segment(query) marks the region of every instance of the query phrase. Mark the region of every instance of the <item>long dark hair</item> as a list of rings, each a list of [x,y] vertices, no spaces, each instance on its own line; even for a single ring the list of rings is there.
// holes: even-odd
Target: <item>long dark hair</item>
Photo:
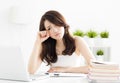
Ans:
[[[63,42],[65,46],[65,50],[61,53],[64,55],[73,55],[71,54],[75,51],[76,45],[75,47],[75,42],[74,38],[70,35],[69,30],[68,32],[69,27],[66,22],[64,18],[59,12],[52,10],[51,11],[47,11],[42,17],[40,22],[39,31],[43,31],[46,30],[44,24],[45,20],[47,20],[56,25],[57,26],[63,26],[65,30],[65,32],[63,38]],[[52,64],[50,63],[54,63],[56,62],[58,58],[57,59],[56,46],[56,40],[50,37],[48,39],[42,43],[42,50],[40,56],[41,60],[44,61],[44,60],[47,61],[48,65]]]

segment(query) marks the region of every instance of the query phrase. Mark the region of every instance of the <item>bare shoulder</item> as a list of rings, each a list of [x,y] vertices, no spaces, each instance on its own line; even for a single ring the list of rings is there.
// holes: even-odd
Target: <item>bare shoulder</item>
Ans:
[[[80,55],[81,52],[80,52],[83,47],[85,43],[85,42],[83,38],[78,36],[74,36],[75,43],[76,47],[76,51],[75,51],[77,55]]]
[[[84,41],[84,39],[83,38],[78,36],[74,36],[75,42],[77,44],[83,43]]]

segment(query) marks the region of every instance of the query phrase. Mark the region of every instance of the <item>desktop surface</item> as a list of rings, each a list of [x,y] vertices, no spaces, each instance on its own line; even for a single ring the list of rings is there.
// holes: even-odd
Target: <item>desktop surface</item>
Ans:
[[[49,77],[50,78],[42,79],[42,80],[36,80],[36,81],[32,81],[32,82],[30,82],[30,83],[90,83],[88,82],[87,78],[84,77]],[[0,83],[24,83],[24,82],[21,81],[0,80]],[[28,81],[27,83],[29,83]],[[25,83],[26,83],[26,82]]]

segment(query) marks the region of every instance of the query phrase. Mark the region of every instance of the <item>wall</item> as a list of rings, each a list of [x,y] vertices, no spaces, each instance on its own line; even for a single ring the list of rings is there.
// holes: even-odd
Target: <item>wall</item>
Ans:
[[[81,29],[85,31],[91,28],[91,29],[95,29],[97,31],[107,30],[110,31],[110,37],[111,41],[110,41],[112,49],[112,61],[114,61],[118,62],[120,61],[116,58],[120,55],[119,50],[119,44],[118,35],[120,34],[118,30],[119,26],[120,13],[119,10],[119,4],[118,0],[74,0],[58,0],[60,1],[54,0],[50,1],[46,0],[3,0],[5,1],[0,1],[0,45],[19,45],[22,49],[23,53],[26,59],[30,55],[35,39],[36,33],[38,30],[39,25],[39,21],[41,16],[45,11],[53,9],[53,10],[57,10],[59,11],[65,16],[68,23],[71,27],[72,32],[73,31],[77,29]],[[18,8],[18,12],[17,10]],[[14,12],[15,10],[15,14]],[[19,11],[19,15],[18,13]]]

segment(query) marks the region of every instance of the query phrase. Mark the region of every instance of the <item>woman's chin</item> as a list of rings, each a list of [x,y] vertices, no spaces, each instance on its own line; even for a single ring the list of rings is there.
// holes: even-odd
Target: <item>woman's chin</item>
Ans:
[[[64,37],[57,37],[53,39],[60,40]]]

